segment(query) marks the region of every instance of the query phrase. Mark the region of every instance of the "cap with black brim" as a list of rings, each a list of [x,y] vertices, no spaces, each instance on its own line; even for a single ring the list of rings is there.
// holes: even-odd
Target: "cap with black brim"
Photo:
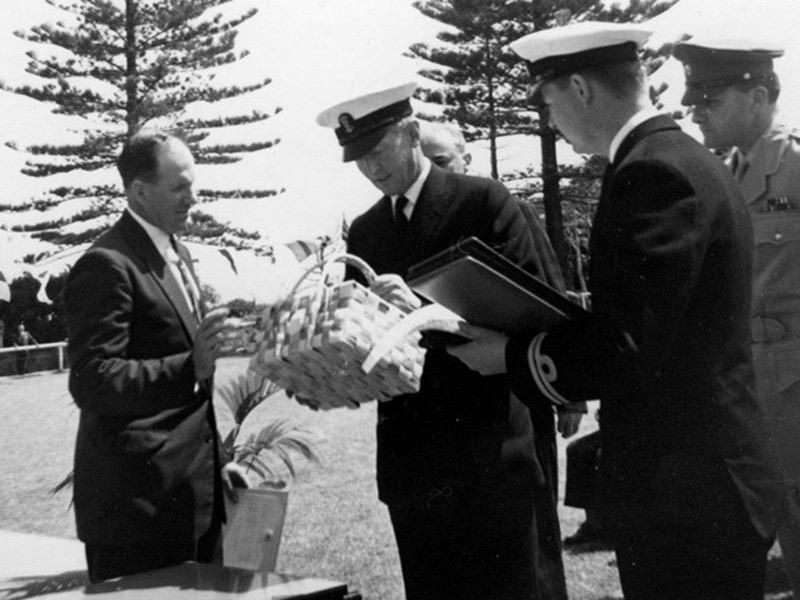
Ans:
[[[338,104],[323,111],[317,118],[317,123],[323,126],[334,128],[338,140],[343,149],[343,162],[350,162],[361,158],[370,152],[383,138],[393,124],[414,113],[409,99],[418,86],[413,81],[360,96]]]
[[[540,89],[542,84],[557,77],[592,67],[612,63],[638,60],[638,51],[651,35],[650,31],[640,26],[623,24],[599,22],[584,22],[532,33],[511,43],[509,47],[525,61],[533,84],[529,98],[535,103],[541,102]]]
[[[682,105],[691,106],[713,98],[735,84],[764,81],[774,75],[773,66],[773,59],[784,55],[783,48],[767,43],[743,39],[695,39],[676,44],[672,55],[683,63],[686,89],[681,101]]]

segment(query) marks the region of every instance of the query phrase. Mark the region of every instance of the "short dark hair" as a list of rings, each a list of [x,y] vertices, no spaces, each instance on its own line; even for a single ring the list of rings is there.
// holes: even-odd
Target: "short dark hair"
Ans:
[[[754,77],[748,81],[744,81],[733,84],[734,89],[740,92],[746,92],[759,86],[763,86],[767,91],[768,102],[772,104],[776,103],[780,94],[781,88],[779,77],[776,73],[771,72]]]
[[[602,84],[617,98],[627,97],[640,91],[645,84],[645,73],[641,63],[637,60],[601,64],[582,70],[582,74],[587,77],[593,78]]]
[[[185,144],[184,140],[179,134],[155,129],[142,129],[137,132],[125,143],[116,163],[123,182],[123,186],[126,190],[135,179],[139,178],[149,182],[154,182],[158,175],[158,151],[171,140],[177,140]]]
[[[576,70],[571,73],[566,73],[557,77],[553,81],[561,89],[566,88],[571,74],[578,74],[584,77],[593,79],[605,87],[617,98],[623,98],[639,92],[645,84],[645,73],[641,62],[636,61],[624,61],[601,64]]]

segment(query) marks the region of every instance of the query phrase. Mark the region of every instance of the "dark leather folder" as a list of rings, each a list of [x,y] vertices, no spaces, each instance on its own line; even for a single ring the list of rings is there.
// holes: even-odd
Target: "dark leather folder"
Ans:
[[[563,320],[580,317],[585,311],[560,292],[530,274],[475,237],[470,237],[410,268],[407,279],[410,287],[420,295],[453,311],[468,322],[511,334],[527,334],[549,329]]]

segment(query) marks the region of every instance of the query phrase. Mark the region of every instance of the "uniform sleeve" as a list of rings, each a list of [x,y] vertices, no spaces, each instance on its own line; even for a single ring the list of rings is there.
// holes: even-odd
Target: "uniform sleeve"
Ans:
[[[195,395],[194,369],[190,350],[184,340],[180,343],[172,339],[169,328],[155,317],[158,306],[142,306],[140,318],[135,318],[134,309],[135,284],[129,272],[106,252],[89,250],[73,267],[65,287],[65,316],[68,334],[68,349],[71,365],[69,384],[70,391],[78,407],[101,414],[139,416],[157,414],[165,409],[195,403],[200,398]],[[147,352],[134,352],[131,341],[140,329],[152,329],[141,335],[152,336],[152,354],[158,354],[160,349],[172,347],[173,353],[162,356],[147,356]],[[161,331],[151,330],[161,326]]]
[[[700,202],[686,179],[668,165],[649,162],[633,164],[616,174],[609,192],[603,231],[592,231],[601,238],[601,254],[592,259],[608,261],[592,270],[598,280],[592,281],[593,311],[583,319],[563,323],[552,330],[532,337],[515,339],[507,346],[506,361],[514,391],[537,389],[557,405],[600,398],[607,383],[622,393],[635,391],[667,362],[697,279],[708,240]]]

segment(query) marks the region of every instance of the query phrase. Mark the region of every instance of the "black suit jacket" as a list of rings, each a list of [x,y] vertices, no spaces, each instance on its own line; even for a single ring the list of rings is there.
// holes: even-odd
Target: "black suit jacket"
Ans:
[[[74,500],[78,537],[86,543],[119,545],[191,542],[207,531],[213,510],[222,511],[219,444],[209,386],[196,386],[191,353],[196,322],[178,282],[143,228],[127,213],[79,259],[70,272],[65,289],[65,312],[71,368],[68,388],[81,412],[74,461]]]
[[[377,431],[378,451],[378,484],[380,498],[389,505],[424,506],[441,490],[479,490],[502,497],[504,501],[530,499],[535,483],[542,480],[541,469],[535,454],[530,416],[526,406],[511,395],[506,376],[482,377],[442,350],[429,350],[426,356],[420,392],[398,397],[380,405]],[[353,221],[348,238],[348,251],[366,260],[379,273],[397,273],[404,277],[410,266],[470,236],[476,236],[534,274],[551,280],[557,275],[549,274],[535,246],[548,241],[533,238],[545,233],[530,228],[520,208],[502,184],[492,180],[453,174],[433,166],[414,209],[406,238],[400,241],[395,232],[390,199],[385,197]]]
[[[753,395],[753,374],[748,344],[752,233],[741,195],[729,172],[717,158],[683,132],[671,118],[659,115],[638,126],[623,142],[607,172],[592,231],[590,278],[593,310],[585,321],[567,323],[546,334],[539,353],[554,360],[549,379],[556,392],[569,400],[600,398],[602,405],[603,470],[612,503],[623,507],[655,482],[672,480],[671,493],[704,485],[705,474],[727,470],[756,528],[766,537],[772,535],[780,509],[780,479],[775,470],[775,456],[766,431],[763,413]],[[515,389],[522,393],[536,387],[529,366],[528,339],[511,342],[506,357]]]

